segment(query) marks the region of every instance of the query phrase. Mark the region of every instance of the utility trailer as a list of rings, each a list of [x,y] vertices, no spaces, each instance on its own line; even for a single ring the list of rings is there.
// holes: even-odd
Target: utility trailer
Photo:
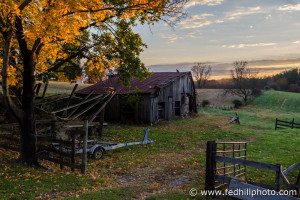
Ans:
[[[123,143],[103,142],[99,142],[95,140],[87,140],[87,153],[91,155],[94,159],[98,160],[98,159],[102,158],[105,152],[111,150],[128,146],[138,145],[145,144],[150,144],[154,142],[154,140],[148,140],[149,128],[145,128],[144,131],[144,136],[141,142],[127,142]],[[78,147],[75,151],[75,154],[79,154],[83,153],[83,144],[79,142]],[[53,143],[52,146],[57,149],[59,149],[59,144],[55,143]],[[68,149],[63,149],[67,152],[71,152],[71,148],[66,148]]]

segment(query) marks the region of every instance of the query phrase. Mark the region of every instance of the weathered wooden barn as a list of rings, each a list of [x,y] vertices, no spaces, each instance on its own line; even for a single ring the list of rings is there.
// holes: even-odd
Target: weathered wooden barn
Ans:
[[[106,94],[112,87],[117,91],[117,95],[112,99],[105,109],[105,121],[132,121],[146,123],[154,123],[161,119],[170,120],[177,116],[184,116],[191,112],[197,112],[195,86],[190,72],[154,72],[151,76],[142,81],[135,78],[131,79],[131,84],[130,88],[126,87],[117,81],[119,77],[115,76],[91,86],[85,88],[76,92],[77,95],[85,95],[93,91],[93,94]]]

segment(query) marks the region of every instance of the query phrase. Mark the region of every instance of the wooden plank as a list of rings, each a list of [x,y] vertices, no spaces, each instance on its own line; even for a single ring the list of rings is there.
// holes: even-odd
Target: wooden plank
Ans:
[[[38,83],[36,89],[35,94],[36,92],[36,96],[38,96],[40,89],[42,84],[40,83]]]
[[[300,168],[300,162],[299,162],[297,163],[296,163],[292,165],[283,171],[283,174],[286,176],[291,172],[296,169],[299,168]]]
[[[69,118],[81,107],[79,106],[75,108],[68,114],[67,118]],[[87,96],[86,95],[82,101],[83,101],[83,102],[87,100],[94,92],[94,90],[91,90]]]
[[[89,123],[93,122],[96,117],[105,107],[117,93],[118,92],[114,92],[109,98],[96,112],[89,118],[88,123]]]
[[[230,193],[228,193],[229,196],[244,200],[264,200],[268,199],[277,200],[299,200],[299,199],[294,197],[283,195],[281,195],[277,192],[273,190],[272,191],[256,186],[245,183],[238,182],[234,180],[233,179],[230,183],[229,188]],[[265,195],[268,194],[268,191],[270,195]]]
[[[82,163],[81,173],[84,174],[86,174],[87,158],[87,148],[88,132],[88,122],[87,119],[84,123],[84,132],[85,130],[83,145]]]
[[[223,162],[235,164],[244,165],[257,168],[269,170],[276,171],[278,171],[278,166],[273,164],[264,163],[253,161],[236,158],[227,157],[217,156],[216,156],[216,161],[221,162]]]
[[[20,143],[20,139],[12,137],[12,135],[8,136],[9,135],[0,134],[0,138],[5,139],[11,141],[15,143]]]
[[[60,167],[61,171],[62,170],[64,166],[63,163],[64,162],[63,159],[63,153],[64,153],[62,149],[62,144],[59,144],[59,153]]]
[[[216,170],[224,169],[231,168],[235,165],[229,165],[231,166],[227,166],[216,168]],[[238,165],[237,163],[236,165]]]
[[[276,176],[275,180],[277,188],[278,193],[280,191],[281,189],[282,184],[281,186],[282,178],[281,174],[282,170],[282,165],[281,164],[277,164],[277,165],[279,168],[276,172]]]
[[[75,164],[75,151],[76,141],[74,133],[72,136],[72,143],[71,158],[71,163],[74,164]],[[71,168],[72,173],[74,170],[74,168]]]
[[[280,126],[289,127],[290,129],[291,125],[279,124],[277,125]]]
[[[104,99],[108,96],[109,95],[107,95],[103,97],[103,94],[98,95],[96,96],[81,102],[67,107],[65,108],[63,108],[52,112],[50,112],[54,114],[60,112],[73,108],[77,107],[84,104],[94,100],[99,100],[99,98]]]
[[[71,168],[80,169],[82,169],[82,166],[79,164],[73,164],[68,162],[62,161],[58,160],[60,159],[51,158],[47,156],[39,155],[38,158],[41,159],[48,160],[48,161],[63,165],[63,166],[67,166]]]
[[[239,152],[246,151],[246,149],[242,149],[240,150],[234,150],[220,151],[215,152],[217,153],[228,153]]]
[[[220,175],[216,175],[215,179],[217,179],[215,180],[221,182],[226,183],[230,183],[233,179],[235,180],[244,181],[241,178],[237,177],[229,177]],[[253,185],[260,187],[267,188],[265,189],[275,190],[276,188],[276,186],[260,183],[248,181],[247,183]]]
[[[75,85],[68,99],[67,104],[65,107],[68,107],[75,92],[78,86],[78,84],[75,84]],[[65,109],[62,115],[62,117],[66,117],[67,113],[67,109],[66,111]]]
[[[228,183],[223,183],[223,184],[216,186],[215,189],[216,190],[224,186],[228,185]]]
[[[276,190],[277,187],[276,186],[267,184],[255,182],[249,181],[247,181],[247,183],[252,185],[260,187],[271,190]]]
[[[0,147],[7,150],[8,149],[14,151],[20,152],[20,149],[16,147],[13,147],[9,145],[4,143],[0,143]]]
[[[216,149],[217,145],[216,145],[215,141],[209,141],[207,142],[206,159],[206,167],[205,184],[205,190],[214,190],[215,180],[216,158],[215,160],[216,154]]]
[[[245,144],[248,142],[216,142],[216,144]]]
[[[70,145],[71,147],[72,141],[70,141],[60,140],[55,138],[51,138],[44,136],[37,135],[37,138],[38,142],[47,141],[47,142],[56,143],[67,145]]]
[[[101,102],[99,101],[95,101],[95,102],[89,105],[89,106],[78,113],[72,116],[70,116],[70,120],[72,120],[72,121],[79,117],[80,116],[93,108],[98,104]]]
[[[44,87],[43,93],[41,97],[39,98],[43,99],[44,98],[48,87],[48,83],[46,83]]]
[[[59,154],[65,157],[71,158],[72,156],[71,154],[63,151],[61,152],[60,150],[47,146],[38,144],[37,146],[42,150],[50,151],[50,152],[54,153]]]

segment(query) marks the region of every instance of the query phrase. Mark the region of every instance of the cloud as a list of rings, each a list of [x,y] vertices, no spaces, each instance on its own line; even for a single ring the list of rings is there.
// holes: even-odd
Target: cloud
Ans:
[[[208,17],[212,17],[215,15],[207,13],[204,13],[200,15],[194,15],[190,18],[184,20],[177,24],[180,26],[180,29],[186,29],[199,28],[205,26],[207,26],[214,23],[222,23],[224,22],[220,20],[212,21],[207,19]]]
[[[195,39],[193,38],[198,38],[201,34],[199,30],[195,30],[197,31],[190,31],[185,34],[186,35],[181,36],[174,34],[166,35],[168,34],[161,33],[158,35],[162,38],[168,40],[168,43],[173,43],[178,40],[183,39],[190,38]]]
[[[265,19],[267,20],[271,20],[272,19],[272,15],[270,14],[266,16]]]
[[[161,33],[160,32],[159,36],[164,39],[167,39],[168,41],[168,43],[173,43],[177,40],[179,39],[183,39],[184,38],[175,34],[165,35],[167,34]]]
[[[226,14],[226,18],[230,19],[232,19],[230,20],[235,19],[241,16],[256,14],[260,13],[264,13],[267,11],[260,8],[262,7],[258,6],[256,7],[241,7],[236,10],[232,12],[229,12]]]
[[[187,2],[185,6],[185,8],[194,7],[192,6],[200,5],[204,5],[213,6],[221,4],[224,0],[191,0]]]
[[[273,46],[277,44],[278,43],[254,43],[252,44],[245,44],[229,45],[224,45],[221,47],[226,48],[238,48],[253,47],[258,47],[269,46]]]
[[[187,38],[198,38],[200,34],[200,31],[198,30],[194,31],[189,31],[186,35]]]
[[[278,8],[279,11],[300,11],[300,4],[290,5],[292,4],[288,5],[285,5],[281,7]]]
[[[222,20],[216,20],[213,22],[218,23],[224,23],[224,21]]]
[[[292,42],[295,44],[299,44],[300,42],[299,40]]]

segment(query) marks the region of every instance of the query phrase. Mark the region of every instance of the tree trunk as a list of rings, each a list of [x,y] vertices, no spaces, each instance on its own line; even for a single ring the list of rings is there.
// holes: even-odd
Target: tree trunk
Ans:
[[[201,80],[199,80],[197,81],[198,85],[198,89],[202,88],[201,87]]]
[[[23,59],[24,63],[23,64],[24,68],[23,77],[23,86],[22,105],[23,117],[20,122],[21,132],[21,153],[20,158],[23,163],[32,166],[38,165],[37,161],[36,152],[36,130],[34,110],[34,99],[35,95],[34,90],[34,85],[35,81],[34,74],[34,65],[32,53],[29,51]]]

